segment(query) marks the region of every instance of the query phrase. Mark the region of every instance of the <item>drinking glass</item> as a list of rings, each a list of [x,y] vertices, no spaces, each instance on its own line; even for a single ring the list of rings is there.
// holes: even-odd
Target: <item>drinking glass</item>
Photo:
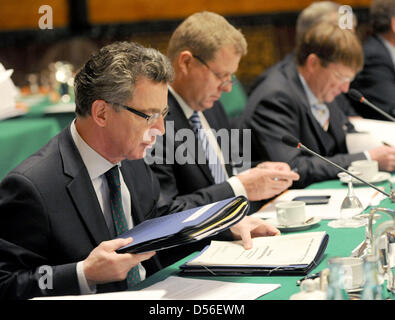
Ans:
[[[338,176],[348,183],[348,189],[347,194],[342,203],[340,209],[340,219],[333,221],[331,225],[334,227],[341,228],[359,227],[361,225],[361,221],[352,217],[362,212],[364,208],[359,198],[355,195],[352,180],[354,178],[346,173],[339,173]],[[353,173],[353,174],[357,175],[357,172]]]

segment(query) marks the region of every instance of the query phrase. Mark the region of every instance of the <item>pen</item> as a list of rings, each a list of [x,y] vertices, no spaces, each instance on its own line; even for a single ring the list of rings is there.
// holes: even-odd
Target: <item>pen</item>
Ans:
[[[383,145],[390,147],[394,147],[393,146],[383,141],[382,140]]]
[[[320,277],[321,272],[316,272],[318,273],[314,273],[310,275],[308,275],[298,280],[297,281],[296,283],[298,287],[302,282],[303,281],[307,279],[314,279]]]

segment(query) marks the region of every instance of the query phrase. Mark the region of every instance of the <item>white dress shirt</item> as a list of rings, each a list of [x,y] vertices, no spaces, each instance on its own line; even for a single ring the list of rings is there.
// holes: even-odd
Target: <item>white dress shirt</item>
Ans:
[[[70,127],[72,137],[75,144],[87,169],[89,175],[108,228],[112,237],[115,237],[116,234],[110,206],[110,200],[108,184],[104,174],[115,165],[104,158],[89,146],[82,138],[79,134],[75,126],[75,121],[73,121]],[[131,204],[129,191],[124,181],[121,170],[120,173],[120,178],[122,199],[122,203],[127,223],[129,229],[133,228],[133,222],[131,216]],[[89,287],[82,268],[82,261],[77,263],[77,274],[81,292],[81,294],[96,293],[96,287]],[[146,271],[140,263],[139,268],[141,280],[145,279]],[[121,163],[116,164],[120,167]]]
[[[224,168],[224,171],[227,177],[227,181],[230,185],[235,195],[238,196],[242,195],[247,197],[246,191],[243,185],[239,179],[235,176],[229,178],[225,167],[224,158],[222,152],[209,124],[206,119],[203,113],[199,111],[198,114],[200,118],[202,126],[206,133],[209,142],[211,146],[216,152],[219,160]],[[176,91],[169,85],[169,90],[173,95],[179,104],[187,119],[189,120],[192,115],[194,111]]]

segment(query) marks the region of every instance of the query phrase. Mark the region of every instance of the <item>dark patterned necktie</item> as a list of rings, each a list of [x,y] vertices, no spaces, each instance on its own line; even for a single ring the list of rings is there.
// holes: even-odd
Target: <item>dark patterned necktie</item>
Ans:
[[[215,150],[210,144],[207,136],[204,129],[202,127],[201,121],[198,114],[195,110],[189,120],[192,126],[194,132],[196,136],[201,143],[206,156],[209,168],[216,184],[222,183],[227,180],[227,176],[225,172],[224,168]]]
[[[119,172],[118,166],[115,166],[108,170],[105,174],[108,184],[110,192],[110,205],[113,219],[117,235],[119,235],[127,231],[128,227],[123,208]],[[141,281],[138,266],[135,266],[128,272],[127,279],[128,288]]]

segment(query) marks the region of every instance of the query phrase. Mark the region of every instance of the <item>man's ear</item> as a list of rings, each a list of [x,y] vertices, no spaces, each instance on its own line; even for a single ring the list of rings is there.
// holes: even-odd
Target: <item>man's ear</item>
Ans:
[[[319,58],[316,54],[312,53],[307,57],[306,61],[305,66],[308,71],[310,74],[313,73],[321,66],[321,62]]]
[[[109,116],[109,107],[107,103],[103,100],[96,100],[92,103],[91,110],[91,114],[92,118],[96,124],[100,127],[105,127]]]
[[[395,17],[392,17],[391,20],[391,29],[392,33],[394,33],[395,35]]]
[[[193,57],[192,53],[188,50],[183,50],[179,55],[177,59],[177,64],[179,71],[185,74],[189,73],[189,69],[193,59]]]

